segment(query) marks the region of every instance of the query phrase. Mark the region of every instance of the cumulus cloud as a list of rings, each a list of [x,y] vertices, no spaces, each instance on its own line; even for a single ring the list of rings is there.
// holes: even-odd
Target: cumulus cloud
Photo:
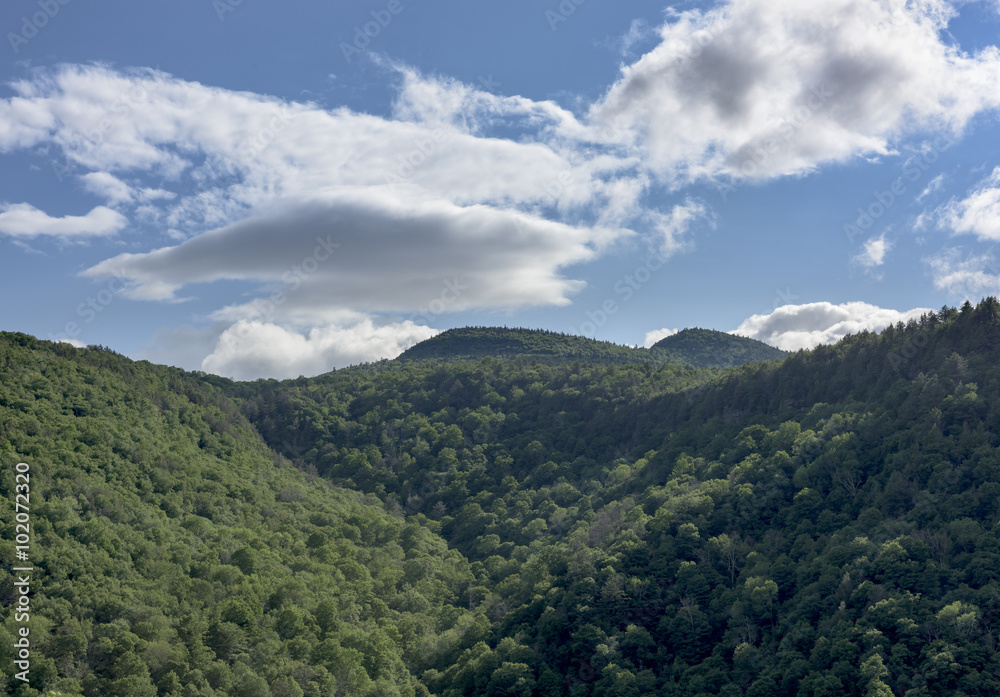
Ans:
[[[810,349],[823,344],[833,344],[849,334],[855,334],[865,330],[876,332],[900,321],[907,322],[933,310],[920,308],[903,312],[881,308],[864,302],[854,302],[837,305],[827,302],[817,302],[800,305],[785,305],[766,315],[754,315],[746,320],[731,333],[755,339],[787,351]]]
[[[628,56],[632,51],[635,46],[646,41],[657,34],[654,30],[644,19],[634,19],[631,24],[629,31],[619,39],[617,46],[620,53],[623,57]]]
[[[869,239],[864,243],[862,252],[856,256],[852,260],[855,265],[860,267],[868,273],[872,273],[884,264],[887,253],[892,249],[893,245],[891,241],[887,240],[885,232],[878,237]]]
[[[69,65],[37,72],[12,86],[16,97],[0,101],[0,114],[12,121],[0,127],[0,151],[37,147],[59,148],[83,187],[113,207],[130,208],[145,230],[158,231],[169,245],[105,260],[85,272],[89,277],[126,276],[128,297],[152,301],[183,301],[193,284],[235,279],[259,283],[256,299],[241,299],[208,315],[217,322],[195,343],[216,357],[208,365],[227,366],[225,328],[239,321],[257,321],[293,334],[353,317],[351,327],[363,327],[367,312],[428,313],[565,304],[584,284],[567,273],[569,266],[595,260],[605,246],[637,234],[630,229],[659,214],[640,203],[650,184],[637,159],[628,153],[579,147],[587,127],[555,103],[500,96],[445,78],[427,77],[404,66],[385,65],[403,78],[391,115],[383,117],[292,102],[185,81],[155,70],[115,70],[102,66]],[[164,333],[147,348],[150,354],[190,364],[194,356]],[[493,128],[518,128],[525,134],[516,140],[492,135]],[[89,217],[117,221],[123,217],[103,206]],[[166,180],[169,192],[142,182]],[[327,343],[312,339],[306,345],[331,351]]]
[[[418,303],[437,296],[445,276],[468,275],[476,284],[453,308],[505,307],[564,302],[581,284],[559,277],[557,269],[594,258],[594,251],[614,239],[633,234],[627,226],[658,215],[639,204],[648,184],[632,157],[585,152],[561,135],[582,129],[572,115],[552,103],[493,95],[453,81],[424,77],[411,69],[397,68],[405,79],[391,119],[300,104],[186,82],[153,70],[116,71],[100,66],[64,66],[15,84],[16,102],[27,122],[19,135],[0,140],[0,149],[52,143],[61,148],[74,167],[91,170],[79,176],[87,189],[114,204],[161,202],[141,210],[170,237],[192,243],[123,257],[92,268],[91,275],[102,275],[119,260],[134,271],[131,297],[167,300],[185,283],[234,278],[274,281],[287,271],[301,222],[313,232],[343,236],[344,255],[359,254],[352,265],[345,256],[329,266],[343,279],[364,272],[379,277],[346,281],[337,287],[337,298],[362,298],[364,289],[376,291],[358,308],[402,308],[401,297]],[[138,186],[120,176],[125,172],[160,176],[176,182],[177,200],[167,201],[170,192]],[[504,127],[519,121],[536,135],[513,141],[485,133],[501,115]],[[211,251],[209,263],[195,261],[187,272],[172,263],[195,249]],[[260,244],[261,254],[248,250],[247,243]],[[409,265],[395,249],[411,252]],[[420,245],[412,235],[427,234]]]
[[[0,233],[15,237],[52,236],[66,238],[101,236],[113,235],[127,226],[128,220],[120,213],[104,206],[99,206],[82,216],[73,216],[53,217],[26,202],[16,204],[0,204]]]
[[[379,116],[202,85],[154,70],[72,65],[30,72],[0,104],[0,152],[38,148],[62,155],[84,188],[105,203],[83,216],[53,217],[24,203],[0,208],[0,235],[109,236],[126,228],[125,212],[152,242],[86,270],[91,278],[125,273],[130,298],[173,302],[197,293],[196,284],[236,279],[259,284],[254,291],[207,315],[216,322],[201,338],[213,369],[270,364],[268,346],[235,349],[228,332],[239,324],[262,343],[273,339],[314,367],[357,355],[330,336],[356,336],[351,345],[381,355],[379,313],[415,313],[432,306],[444,312],[566,304],[582,287],[573,266],[592,261],[618,240],[636,238],[668,255],[687,249],[691,227],[712,220],[711,210],[695,199],[662,209],[650,203],[664,183],[677,187],[700,179],[741,175],[758,179],[806,173],[827,162],[890,154],[903,137],[927,131],[961,132],[972,116],[1000,105],[1000,51],[991,46],[971,55],[948,43],[946,29],[955,7],[944,0],[828,0],[822,13],[794,0],[731,0],[710,10],[675,13],[655,32],[634,24],[622,47],[656,46],[631,64],[598,103],[572,111],[553,102],[499,94],[379,59],[383,69],[401,78],[390,114]],[[980,236],[993,205],[988,201],[956,209],[957,220]],[[888,245],[864,250],[873,268],[883,262]]]
[[[523,209],[550,208],[566,215],[613,206],[626,215],[634,214],[645,185],[634,158],[603,153],[588,154],[554,132],[569,134],[583,130],[572,114],[551,103],[494,95],[454,81],[424,77],[412,69],[398,68],[405,79],[391,118],[296,103],[187,82],[154,70],[115,71],[101,66],[67,65],[12,84],[19,96],[0,101],[5,115],[22,123],[5,125],[12,135],[0,135],[0,151],[49,144],[60,147],[73,168],[88,170],[87,186],[122,201],[132,192],[120,182],[120,172],[145,173],[167,178],[188,190],[166,209],[168,224],[195,233],[237,219],[261,203],[338,186],[389,186],[448,199],[460,205],[482,204]],[[488,136],[492,124],[519,125],[535,135],[516,140]],[[636,185],[623,188],[620,182],[632,179]],[[624,193],[631,198],[624,206],[620,200]]]
[[[142,187],[136,188],[107,172],[90,172],[79,177],[86,190],[106,200],[108,204],[113,206],[138,202],[147,202],[159,199],[173,199],[176,195],[166,190]]]
[[[994,45],[970,56],[946,40],[947,24],[957,11],[945,0],[910,1],[829,0],[818,13],[813,5],[792,0],[733,0],[708,11],[676,12],[660,29],[660,45],[623,70],[619,80],[590,112],[590,118],[641,149],[649,165],[668,181],[680,184],[704,177],[739,176],[756,179],[808,172],[823,163],[890,154],[898,137],[921,130],[960,132],[975,114],[999,106],[1000,53]]]
[[[88,191],[107,200],[110,205],[114,205],[129,202],[133,199],[133,189],[128,184],[107,172],[91,172],[80,177],[81,182]]]
[[[925,260],[931,270],[935,288],[946,291],[953,296],[971,300],[980,298],[984,296],[1000,294],[1000,267],[991,253],[976,255],[963,255],[962,250],[955,248],[948,248]]]
[[[986,178],[965,198],[959,201],[954,201],[940,209],[939,222],[957,234],[973,234],[982,240],[1000,240],[1000,166],[993,170],[991,175]]]
[[[347,325],[335,324],[313,328],[304,334],[270,323],[255,321],[241,321],[224,330],[213,352],[203,360],[202,367],[205,371],[241,380],[248,380],[264,377],[283,379],[321,374],[337,368],[384,358],[394,358],[412,345],[436,335],[439,331],[407,321],[378,326],[370,319]]]
[[[662,329],[654,330],[646,333],[643,346],[648,349],[661,340],[678,333],[679,330],[675,329],[664,328]]]
[[[685,203],[674,206],[669,213],[651,212],[649,216],[652,227],[656,230],[661,254],[665,256],[670,256],[689,247],[688,233],[695,224],[701,221],[713,222],[712,212],[703,202],[689,199]]]

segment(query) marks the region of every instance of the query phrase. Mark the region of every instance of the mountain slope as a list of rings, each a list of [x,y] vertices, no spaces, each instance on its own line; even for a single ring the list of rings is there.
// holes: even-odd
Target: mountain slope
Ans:
[[[634,348],[586,338],[541,330],[517,329],[490,327],[469,327],[449,330],[413,346],[400,356],[399,360],[435,360],[440,361],[473,360],[489,357],[554,362],[584,361],[612,365],[646,364],[655,365],[676,364],[704,368],[725,368],[752,362],[781,359],[788,354],[760,342],[719,332],[696,329],[683,331],[656,344],[652,349]]]
[[[2,524],[0,597],[7,607],[16,596],[9,561],[14,558],[14,464],[23,461],[30,465],[32,597],[30,685],[15,679],[10,650],[0,652],[0,679],[14,695],[38,695],[53,688],[65,695],[138,697],[158,695],[427,695],[418,677],[425,669],[450,665],[459,650],[486,636],[488,621],[468,608],[468,587],[478,585],[467,564],[426,529],[386,512],[379,501],[308,478],[275,456],[214,382],[175,370],[131,361],[106,351],[80,350],[15,334],[0,334],[0,520]],[[0,642],[10,648],[18,627],[7,611]]]
[[[453,666],[425,674],[429,686],[445,696],[506,694],[597,695],[990,695],[1000,693],[1000,662],[993,633],[1000,617],[1000,304],[990,300],[873,334],[863,333],[833,346],[712,376],[671,368],[488,361],[424,366],[403,364],[371,375],[342,373],[293,384],[246,386],[244,410],[269,442],[296,444],[289,456],[338,483],[374,493],[415,519],[439,525],[442,536],[488,574],[495,634],[490,644],[467,650]]]
[[[996,695],[1000,688],[1000,400],[1000,302],[991,299],[818,349],[723,371],[666,365],[514,360],[398,361],[300,380],[234,383],[13,335],[0,337],[0,441],[4,554],[12,558],[12,463],[29,460],[38,494],[31,562],[46,575],[33,597],[36,686],[89,695],[439,695],[443,697],[662,695],[672,696]],[[12,577],[1,567],[0,599],[13,599]],[[13,643],[9,613],[0,641]],[[267,446],[294,461],[297,473]],[[38,694],[20,684],[14,694]]]
[[[661,340],[651,347],[652,351],[663,351],[677,357],[677,361],[696,367],[731,367],[749,363],[784,359],[790,354],[759,341],[726,333],[703,329],[685,329]]]
[[[481,327],[468,327],[448,330],[417,344],[400,355],[399,360],[449,360],[478,359],[488,357],[512,359],[520,358],[525,359],[565,361],[582,360],[620,364],[656,362],[645,350],[622,346],[611,343],[549,331],[517,328]]]

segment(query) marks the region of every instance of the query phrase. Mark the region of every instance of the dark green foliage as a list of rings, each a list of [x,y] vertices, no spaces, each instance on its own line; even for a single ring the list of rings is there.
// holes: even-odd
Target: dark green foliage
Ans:
[[[556,332],[535,329],[488,327],[467,327],[456,329],[451,329],[411,347],[400,356],[400,360],[438,360],[479,359],[489,357],[510,359],[517,358],[541,360],[553,362],[581,360],[620,364],[659,362],[648,351]]]
[[[782,359],[789,354],[757,341],[710,330],[688,329],[660,341],[650,349],[636,348],[544,330],[516,329],[492,327],[469,327],[449,330],[422,342],[403,353],[399,360],[434,360],[439,361],[474,360],[488,357],[510,359],[527,359],[542,362],[592,362],[607,365],[649,364],[654,365],[676,364],[704,368],[725,368],[752,362]]]
[[[686,329],[657,342],[651,349],[651,353],[665,352],[679,359],[670,361],[701,368],[716,367],[733,367],[748,363],[777,360],[787,357],[788,353],[758,341],[712,330],[698,329]]]
[[[10,527],[11,464],[22,459],[36,467],[45,501],[36,511],[36,564],[47,576],[36,597],[40,681],[67,694],[340,695],[779,695],[992,695],[1000,693],[996,636],[1000,607],[1000,307],[993,299],[786,358],[722,371],[611,360],[405,360],[352,368],[311,379],[234,383],[8,334],[0,340],[0,445],[5,469],[3,524]],[[692,331],[683,350],[709,350],[713,336]],[[10,602],[11,579],[0,569],[2,601]]]

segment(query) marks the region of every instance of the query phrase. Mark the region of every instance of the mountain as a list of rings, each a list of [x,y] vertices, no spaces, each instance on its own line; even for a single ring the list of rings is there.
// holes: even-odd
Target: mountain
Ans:
[[[386,511],[381,501],[301,473],[265,444],[225,391],[229,381],[128,360],[107,350],[82,350],[8,333],[0,334],[0,461],[2,465],[0,598],[8,610],[14,599],[15,491],[29,497],[31,586],[30,621],[16,624],[9,610],[0,631],[0,679],[12,696],[51,694],[129,697],[197,695],[427,695],[418,677],[427,669],[449,665],[490,631],[487,617],[468,609],[468,588],[477,584],[469,564],[426,528]],[[30,628],[30,684],[16,679],[11,650],[20,627]],[[15,489],[15,463],[28,464],[28,487]]]
[[[656,359],[644,350],[562,333],[534,329],[489,327],[467,327],[445,331],[410,348],[398,358],[403,361],[416,360],[473,360],[487,357],[552,361],[593,361],[612,364],[655,363]]]
[[[788,353],[756,340],[717,331],[696,328],[686,329],[660,340],[651,347],[651,352],[660,351],[668,353],[678,362],[696,367],[719,367],[726,368],[754,362],[781,360],[787,357]]]
[[[518,328],[469,327],[449,330],[413,346],[400,356],[400,360],[429,360],[446,361],[478,359],[487,357],[555,362],[583,361],[617,365],[640,364],[662,365],[667,364],[725,368],[764,360],[779,360],[789,354],[757,341],[710,330],[688,329],[661,341],[651,349],[637,348],[549,331]]]
[[[242,408],[268,442],[325,479],[378,496],[391,508],[428,526],[481,571],[493,634],[446,669],[423,674],[428,689],[444,696],[505,694],[534,695],[988,695],[1000,692],[994,631],[1000,620],[1000,304],[991,298],[977,307],[949,308],[879,334],[864,332],[834,345],[728,371],[691,371],[677,366],[527,363],[495,360],[400,364],[372,374],[343,371],[292,385],[273,383],[246,386]]]
[[[32,684],[16,682],[10,651],[0,652],[0,670],[14,695],[277,695],[604,696],[992,695],[1000,693],[1000,454],[1000,303],[991,298],[786,358],[719,371],[669,365],[488,358],[391,361],[300,380],[241,383],[128,360],[106,350],[82,350],[17,334],[0,334],[0,503],[4,559],[14,559],[14,463],[31,467]],[[0,601],[12,604],[16,579],[0,565]],[[11,647],[17,625],[7,612],[0,643]]]

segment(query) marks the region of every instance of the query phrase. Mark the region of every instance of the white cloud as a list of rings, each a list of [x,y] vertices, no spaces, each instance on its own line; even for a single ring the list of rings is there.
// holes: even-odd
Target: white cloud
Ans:
[[[56,125],[57,117],[43,101],[24,97],[0,101],[0,151],[30,147],[44,140]]]
[[[643,346],[646,348],[650,348],[656,343],[663,339],[678,333],[679,330],[675,329],[664,328],[662,329],[654,330],[646,333]]]
[[[70,65],[36,73],[12,86],[16,96],[0,102],[0,114],[14,121],[0,128],[0,151],[34,147],[59,148],[85,189],[115,207],[130,207],[139,222],[172,241],[167,247],[110,258],[84,272],[93,278],[125,274],[131,298],[175,302],[186,286],[226,279],[260,282],[257,300],[243,299],[208,315],[225,326],[248,320],[295,333],[314,327],[321,334],[304,341],[309,350],[331,355],[324,328],[349,316],[356,334],[370,312],[439,314],[466,310],[566,304],[585,284],[566,275],[568,267],[594,260],[609,243],[637,235],[629,229],[660,214],[640,204],[650,182],[634,156],[609,149],[579,147],[587,127],[555,103],[494,95],[449,79],[425,77],[410,68],[386,65],[404,78],[391,118],[296,103],[187,82],[154,70],[117,71],[101,66]],[[165,362],[191,362],[193,354],[163,336],[147,348]],[[220,370],[232,363],[226,329],[215,326],[219,342],[208,364]],[[88,217],[110,231],[124,225],[120,214],[101,206]],[[59,225],[32,211],[38,229],[69,231],[69,218]],[[494,127],[524,131],[518,140],[492,136]],[[166,179],[176,195],[148,184]],[[302,358],[300,371],[326,362]],[[344,351],[342,355],[370,359],[371,353]],[[338,248],[319,252],[319,239]],[[250,332],[263,340],[276,329]],[[259,309],[277,299],[272,312]],[[300,340],[284,336],[290,347]]]
[[[973,255],[963,256],[961,250],[956,248],[950,248],[924,260],[931,268],[935,288],[946,291],[953,296],[971,300],[986,296],[1000,294],[1000,267],[991,254]]]
[[[923,307],[903,312],[882,308],[862,302],[853,302],[837,305],[827,302],[817,302],[800,305],[785,305],[766,315],[754,315],[746,320],[731,333],[755,339],[787,351],[813,348],[819,345],[835,343],[849,334],[855,334],[865,330],[876,332],[900,321],[905,322],[932,311]]]
[[[829,0],[822,11],[794,0],[732,0],[711,11],[676,14],[658,32],[659,45],[631,65],[600,102],[577,113],[551,102],[497,94],[381,60],[384,68],[400,76],[402,84],[390,115],[383,117],[206,86],[155,71],[72,65],[37,71],[11,86],[15,96],[0,100],[0,152],[32,148],[60,151],[86,189],[160,237],[142,252],[117,256],[87,270],[93,278],[124,271],[132,298],[169,301],[198,292],[192,285],[228,279],[257,282],[259,298],[281,299],[264,314],[250,295],[216,311],[212,353],[222,367],[254,351],[227,352],[226,327],[242,320],[262,342],[273,335],[304,356],[331,355],[324,327],[361,327],[368,313],[419,312],[434,303],[444,312],[566,304],[582,286],[572,266],[594,260],[614,241],[638,237],[669,255],[687,248],[691,226],[713,217],[704,204],[690,199],[666,211],[650,207],[652,187],[738,173],[745,162],[754,162],[751,179],[806,173],[826,162],[889,154],[908,133],[941,130],[959,133],[973,115],[999,105],[1000,52],[993,46],[971,56],[944,41],[953,6],[943,0]],[[126,225],[125,216],[102,205],[83,217],[52,218],[25,203],[0,211],[0,232],[11,236],[113,234]],[[323,261],[313,257],[318,238],[342,245]],[[646,33],[637,23],[622,44],[636,46]],[[887,247],[865,249],[871,263],[884,261]],[[317,268],[304,274],[294,270],[312,257]]]
[[[884,264],[887,253],[892,249],[893,243],[886,239],[886,233],[884,233],[876,238],[872,238],[866,241],[863,246],[863,251],[852,260],[854,264],[861,267],[867,272],[872,272],[876,269]]]
[[[982,240],[1000,240],[1000,167],[996,167],[990,176],[983,180],[976,189],[961,201],[954,201],[939,210],[939,219],[942,224],[958,234],[973,234]]]
[[[43,72],[12,86],[21,95],[6,103],[31,116],[27,136],[0,140],[0,149],[53,143],[78,170],[85,187],[115,205],[137,205],[136,214],[175,240],[208,236],[195,247],[212,249],[216,273],[196,262],[200,272],[168,268],[168,260],[183,254],[170,248],[119,258],[136,271],[131,297],[168,300],[184,283],[232,277],[273,281],[287,272],[286,253],[257,257],[244,267],[250,252],[243,248],[223,249],[224,244],[246,245],[245,232],[259,223],[257,237],[295,235],[294,226],[317,205],[327,204],[334,230],[355,244],[343,253],[361,253],[357,266],[375,275],[355,287],[379,289],[378,297],[359,309],[402,305],[385,297],[426,303],[439,293],[444,277],[470,273],[478,283],[454,308],[505,307],[564,302],[581,284],[558,276],[557,269],[594,258],[601,246],[631,233],[629,225],[660,215],[639,205],[648,183],[633,158],[604,151],[586,152],[564,134],[584,130],[571,114],[552,103],[492,95],[454,81],[424,77],[410,69],[395,67],[404,79],[393,119],[341,110],[330,110],[186,82],[156,71],[114,71],[101,66],[70,66]],[[428,246],[414,250],[413,263],[427,259],[430,266],[413,294],[419,270],[410,268],[398,278],[371,265],[372,244],[361,237],[376,223],[388,222],[397,238],[379,238],[410,249],[430,218],[446,223],[442,231],[429,231]],[[506,128],[516,122],[535,134],[516,141],[487,135],[494,120]],[[177,200],[163,201],[170,192],[140,186],[138,175],[175,180]],[[500,227],[513,220],[519,228],[500,248]],[[390,248],[378,251],[401,267],[400,255]],[[351,225],[336,210],[346,205]],[[261,242],[272,251],[280,239]],[[494,250],[489,262],[476,255]],[[460,222],[473,224],[460,232],[454,226]],[[98,276],[110,262],[93,269]],[[36,118],[46,110],[53,119]]]
[[[497,96],[454,81],[424,77],[412,69],[396,68],[405,79],[391,119],[341,109],[333,110],[187,82],[153,70],[116,71],[100,66],[68,65],[11,85],[19,96],[0,102],[6,115],[24,123],[7,125],[18,134],[0,138],[0,151],[50,144],[60,148],[73,167],[86,170],[90,188],[124,201],[131,191],[120,184],[121,172],[170,178],[188,192],[165,210],[168,225],[195,233],[238,219],[257,206],[292,195],[306,197],[331,187],[387,186],[450,200],[459,205],[486,204],[529,211],[547,207],[574,218],[611,208],[631,216],[646,185],[634,158],[604,151],[588,153],[567,137],[585,131],[572,114],[552,103]],[[506,127],[518,124],[531,134],[517,141],[488,135],[493,123]]]
[[[644,19],[634,19],[631,24],[628,32],[619,39],[618,48],[623,57],[628,55],[636,45],[645,41],[652,36],[655,36],[655,32]]]
[[[85,189],[94,194],[105,199],[109,205],[117,205],[123,203],[131,202],[134,196],[132,187],[112,174],[105,172],[91,172],[80,177]]]
[[[86,346],[82,341],[77,339],[71,338],[66,338],[64,339],[58,339],[55,343],[66,343],[71,345],[77,348],[85,348]]]
[[[120,213],[104,206],[98,206],[83,216],[53,217],[26,202],[16,204],[0,204],[0,233],[16,237],[35,237],[41,235],[61,237],[66,238],[113,235],[127,226],[128,220]]]
[[[262,377],[281,379],[317,375],[340,367],[387,358],[394,358],[412,345],[436,335],[439,331],[407,321],[377,327],[370,318],[350,325],[336,324],[313,328],[306,334],[270,323],[241,320],[222,333],[214,350],[202,363],[202,370],[240,380],[250,380]]]
[[[933,178],[919,195],[916,200],[919,203],[932,194],[942,189],[945,178],[945,174],[940,174]]]
[[[660,30],[661,43],[636,62],[623,68],[620,79],[591,111],[590,117],[642,149],[647,164],[677,186],[704,177],[743,175],[756,179],[809,172],[823,163],[890,154],[897,139],[909,133],[944,130],[959,133],[976,113],[1000,106],[1000,51],[993,45],[972,56],[947,42],[947,23],[957,12],[946,0],[827,0],[819,13],[813,4],[796,0],[733,0],[709,11],[675,13]]]
[[[172,199],[176,197],[174,193],[161,189],[134,187],[122,180],[107,172],[91,172],[80,176],[81,181],[87,191],[105,199],[109,205],[115,206],[137,202],[148,202],[160,199]]]
[[[712,214],[710,210],[703,202],[689,199],[683,204],[674,206],[669,214],[655,212],[650,214],[652,226],[657,233],[659,240],[661,253],[665,256],[670,256],[687,248],[689,244],[687,234],[695,223],[704,220],[712,221]]]

